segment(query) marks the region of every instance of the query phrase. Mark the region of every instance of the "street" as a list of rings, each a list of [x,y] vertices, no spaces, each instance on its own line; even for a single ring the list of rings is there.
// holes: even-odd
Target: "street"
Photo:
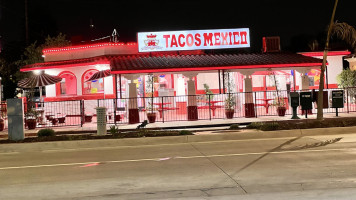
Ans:
[[[24,152],[0,152],[0,199],[146,199],[281,199],[356,199],[356,134],[309,136],[236,140],[227,140],[170,144],[160,144],[137,146],[100,146],[88,148],[55,149]]]

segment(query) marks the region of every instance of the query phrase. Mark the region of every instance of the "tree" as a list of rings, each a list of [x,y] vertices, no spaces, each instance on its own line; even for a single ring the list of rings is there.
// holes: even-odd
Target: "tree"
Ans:
[[[356,29],[352,26],[346,23],[342,23],[336,22],[335,24],[334,22],[332,29],[332,33],[344,41],[350,46],[352,53],[356,53]]]
[[[339,86],[343,88],[348,88],[348,96],[350,96],[352,102],[355,102],[356,98],[355,100],[356,92],[356,88],[354,88],[356,85],[356,71],[352,71],[349,69],[345,70],[343,70],[337,77],[337,81]]]
[[[356,85],[356,71],[352,71],[349,69],[345,70],[343,70],[337,77],[337,81],[339,86],[344,87],[342,88],[355,87]]]
[[[328,30],[323,57],[323,60],[321,68],[320,81],[319,85],[318,100],[318,105],[320,105],[317,109],[317,120],[322,120],[323,118],[323,96],[325,73],[326,64],[327,54],[329,47],[329,42],[332,29],[334,21],[334,18],[338,2],[338,0],[335,0],[335,2],[331,18]]]
[[[36,41],[27,47],[26,47],[21,60],[17,61],[17,63],[20,67],[22,66],[31,64],[44,62],[44,60],[42,56],[42,53],[43,49],[47,48],[51,48],[68,46],[71,44],[70,41],[66,40],[66,35],[61,33],[56,36],[52,37],[48,35],[46,39],[45,40],[44,44],[38,45]]]
[[[42,50],[45,48],[61,47],[70,45],[70,41],[66,40],[66,36],[61,33],[55,37],[47,36],[45,40],[44,44],[38,44],[37,41],[26,47],[22,54],[21,59],[15,61],[13,58],[13,60],[0,57],[0,74],[2,78],[2,82],[4,86],[4,98],[14,98],[15,92],[17,86],[17,82],[22,79],[28,77],[28,73],[24,73],[20,72],[20,67],[31,64],[44,62],[42,55]]]

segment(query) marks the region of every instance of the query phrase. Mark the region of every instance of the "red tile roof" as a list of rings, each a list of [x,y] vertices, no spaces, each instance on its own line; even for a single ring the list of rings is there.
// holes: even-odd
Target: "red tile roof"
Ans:
[[[321,66],[323,60],[298,54],[286,53],[271,53],[269,54],[208,54],[190,55],[160,54],[154,55],[144,54],[121,56],[102,56],[90,58],[73,60],[38,63],[32,65],[28,65],[22,68],[21,71],[29,71],[39,69],[46,69],[68,67],[101,64],[111,64],[111,74],[142,73],[163,72],[186,71],[201,71],[223,69],[237,69],[260,68],[275,68],[298,67]]]
[[[223,69],[237,69],[260,68],[274,68],[297,67],[317,66],[321,66],[323,60],[297,54],[285,53],[273,53],[269,54],[214,54],[192,55],[174,55],[146,56],[132,55],[134,56],[122,56],[111,59],[111,70],[112,74],[119,73],[141,73],[162,72],[185,71],[199,71]]]

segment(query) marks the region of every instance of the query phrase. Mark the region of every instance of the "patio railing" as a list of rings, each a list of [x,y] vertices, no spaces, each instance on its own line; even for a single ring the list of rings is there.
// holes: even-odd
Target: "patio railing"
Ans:
[[[193,106],[196,110],[197,116],[196,120],[202,120],[227,119],[225,112],[228,106],[233,106],[234,110],[232,117],[235,118],[269,116],[277,116],[277,104],[284,104],[286,108],[286,115],[292,115],[292,109],[290,105],[289,91],[279,91],[278,96],[276,91],[256,91],[258,92],[243,93],[245,92],[226,94],[206,94],[191,96],[177,96],[147,97],[112,99],[88,100],[65,101],[55,102],[39,102],[29,105],[25,104],[25,111],[28,106],[37,111],[38,117],[38,122],[37,127],[76,126],[83,126],[83,124],[96,122],[95,108],[99,106],[103,106],[107,108],[107,120],[108,124],[124,124],[129,123],[129,108],[138,108],[138,121],[142,122],[147,119],[147,112],[156,112],[156,122],[186,121],[191,120],[188,116],[189,112],[188,105]],[[344,108],[339,109],[338,112],[343,113],[356,112],[356,105],[355,100],[356,88],[347,88],[345,90]],[[335,109],[331,107],[331,91],[341,89],[328,89],[323,91],[327,94],[324,113],[335,113]],[[316,102],[313,102],[313,109],[308,111],[308,115],[317,113],[316,106]],[[298,112],[299,116],[305,113],[299,107]]]
[[[74,100],[70,101],[46,102],[25,102],[24,104],[25,118],[36,118],[37,122],[37,128],[48,127],[71,126],[81,126],[84,122],[84,114],[83,110],[84,106],[84,100],[79,100],[73,101]],[[26,119],[25,122],[26,125]]]
[[[103,106],[107,108],[108,116],[108,123],[129,123],[128,118],[128,108],[130,103],[137,105],[139,112],[139,121],[142,122],[147,119],[146,113],[151,111],[151,102],[153,102],[153,110],[157,113],[156,122],[182,121],[188,121],[188,100],[196,103],[198,115],[198,120],[227,119],[225,112],[229,98],[233,103],[234,111],[233,118],[268,116],[278,116],[277,107],[278,104],[284,104],[286,108],[286,115],[292,115],[292,109],[290,105],[290,91],[279,91],[277,96],[277,91],[259,91],[247,93],[243,92],[227,94],[218,94],[187,96],[146,97],[115,99],[102,99],[98,100],[98,106]],[[345,91],[344,108],[339,108],[337,112],[342,113],[356,112],[355,94],[356,88],[348,88],[343,91]],[[326,89],[327,97],[324,102],[324,113],[336,113],[335,108],[331,108],[331,91],[341,89]],[[308,115],[317,114],[317,104],[315,100],[312,109],[308,111]],[[300,106],[298,109],[298,115],[305,115]],[[114,116],[117,116],[115,121]],[[310,92],[311,90],[306,90]]]

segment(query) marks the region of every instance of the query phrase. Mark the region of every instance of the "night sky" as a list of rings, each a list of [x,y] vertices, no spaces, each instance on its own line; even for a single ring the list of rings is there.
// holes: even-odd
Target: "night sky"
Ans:
[[[125,42],[136,41],[136,33],[142,31],[189,30],[231,28],[250,28],[251,38],[251,50],[261,50],[261,37],[266,36],[281,36],[282,49],[302,50],[303,47],[291,48],[291,46],[298,46],[301,40],[307,41],[318,37],[322,37],[330,20],[334,0],[297,0],[293,1],[283,0],[265,0],[227,1],[223,0],[217,1],[198,0],[160,1],[148,0],[144,1],[98,0],[28,0],[30,42],[37,40],[41,41],[47,34],[55,35],[61,32],[67,35],[69,40],[75,36],[82,36],[83,41],[110,35],[115,27],[118,31],[120,41]],[[24,0],[0,0],[0,34],[4,43],[9,44],[16,42],[24,42],[25,34]],[[356,0],[339,0],[335,18],[340,22],[346,22],[355,27],[356,23],[355,11],[356,7]],[[90,28],[91,23],[95,28]]]

